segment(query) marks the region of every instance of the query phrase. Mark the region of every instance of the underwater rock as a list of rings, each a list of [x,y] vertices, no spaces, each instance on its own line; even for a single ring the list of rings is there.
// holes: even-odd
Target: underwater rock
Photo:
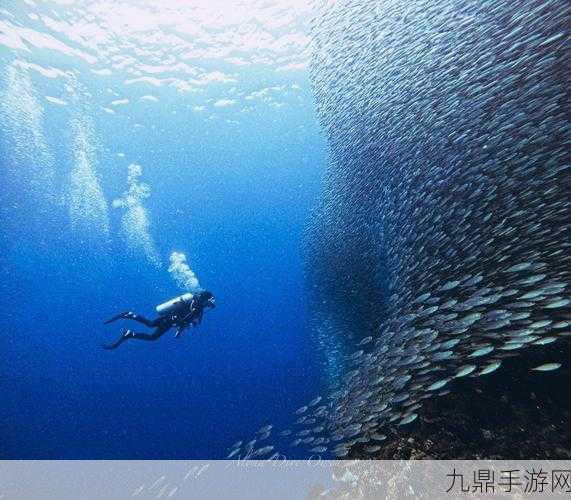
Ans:
[[[427,400],[416,422],[390,433],[379,451],[372,456],[367,451],[364,444],[357,444],[349,450],[347,458],[382,459],[569,459],[571,455],[571,434],[569,424],[571,416],[571,407],[568,400],[568,388],[569,373],[553,372],[541,376],[528,370],[549,353],[536,351],[523,362],[518,357],[508,361],[500,376],[492,375],[459,381],[454,391],[447,397]],[[564,351],[557,354],[562,359],[569,358],[571,348],[569,344]],[[518,380],[516,384],[505,384],[505,380]]]

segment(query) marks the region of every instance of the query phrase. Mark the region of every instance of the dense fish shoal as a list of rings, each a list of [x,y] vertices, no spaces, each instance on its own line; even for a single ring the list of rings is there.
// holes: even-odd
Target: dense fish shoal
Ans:
[[[318,8],[312,30],[312,59],[310,71],[319,120],[328,140],[330,159],[323,196],[309,224],[306,249],[306,272],[316,346],[322,356],[327,379],[319,404],[300,408],[288,433],[292,449],[308,446],[342,458],[360,450],[372,457],[382,455],[378,437],[409,432],[424,423],[424,408],[458,396],[458,390],[494,379],[506,392],[517,383],[510,366],[522,365],[528,377],[568,377],[568,359],[559,355],[568,349],[571,329],[571,201],[570,122],[566,24],[571,4],[558,0],[480,2],[452,0],[383,1],[347,0]]]

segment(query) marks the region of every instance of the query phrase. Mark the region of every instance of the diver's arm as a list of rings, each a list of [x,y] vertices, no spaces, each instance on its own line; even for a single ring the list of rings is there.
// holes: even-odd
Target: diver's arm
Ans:
[[[175,334],[175,338],[177,338],[181,335],[184,330],[190,326],[196,326],[201,323],[202,318],[203,314],[203,309],[193,306],[185,317],[178,321],[177,330]]]
[[[196,325],[200,324],[202,320],[203,316],[203,309],[199,309],[197,312],[196,316],[193,319],[193,324]]]

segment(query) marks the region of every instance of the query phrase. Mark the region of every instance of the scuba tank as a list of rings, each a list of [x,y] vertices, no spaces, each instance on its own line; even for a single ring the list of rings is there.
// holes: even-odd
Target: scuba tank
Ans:
[[[182,306],[190,303],[194,297],[192,293],[186,293],[182,295],[174,298],[157,306],[156,307],[156,311],[159,315],[163,316],[171,313],[178,309]]]

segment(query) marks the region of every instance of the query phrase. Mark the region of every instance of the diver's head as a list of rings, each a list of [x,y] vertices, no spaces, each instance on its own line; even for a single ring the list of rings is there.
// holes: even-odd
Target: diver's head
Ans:
[[[213,308],[216,307],[214,295],[211,292],[207,291],[202,291],[199,296],[199,300],[201,305],[204,307],[209,307]]]

